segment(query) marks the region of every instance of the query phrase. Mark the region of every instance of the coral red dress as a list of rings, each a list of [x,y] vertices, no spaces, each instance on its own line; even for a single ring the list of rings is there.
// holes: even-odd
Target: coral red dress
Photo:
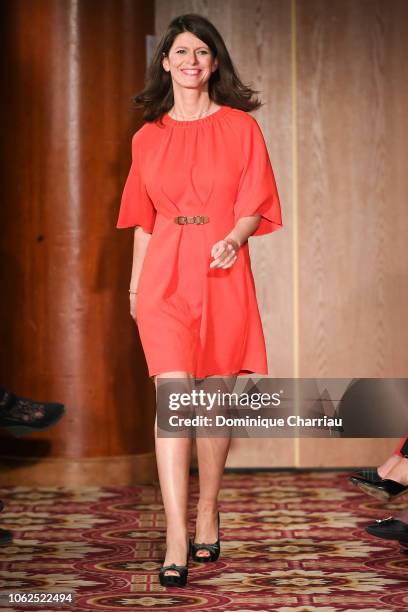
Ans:
[[[268,374],[265,342],[258,307],[247,242],[241,245],[236,262],[228,269],[210,268],[212,246],[227,235],[240,217],[262,214],[260,225],[252,236],[273,232],[282,226],[280,202],[274,176],[263,135],[255,118],[243,111],[227,106],[223,106],[207,117],[190,121],[178,121],[165,114],[161,121],[145,123],[134,135],[132,141],[132,164],[123,192],[116,228],[140,226],[151,235],[140,276],[136,301],[136,313],[139,332],[150,376],[171,371],[191,372],[200,379],[210,375],[244,374],[249,373]],[[180,215],[204,215],[209,217],[209,223],[178,225],[173,219]]]

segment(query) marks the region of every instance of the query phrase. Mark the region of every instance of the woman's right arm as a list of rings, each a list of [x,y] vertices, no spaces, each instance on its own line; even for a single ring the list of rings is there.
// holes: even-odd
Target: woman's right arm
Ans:
[[[138,290],[139,279],[143,264],[146,251],[151,238],[151,234],[145,232],[141,226],[136,226],[134,232],[133,257],[131,277],[129,290],[130,304],[130,314],[137,324],[136,315],[136,294]]]

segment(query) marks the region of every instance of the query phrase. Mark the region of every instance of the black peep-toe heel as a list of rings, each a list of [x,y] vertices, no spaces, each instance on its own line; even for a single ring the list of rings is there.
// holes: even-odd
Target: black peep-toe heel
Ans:
[[[159,578],[161,586],[170,587],[183,587],[187,584],[188,570],[188,560],[191,553],[191,541],[189,538],[189,543],[188,547],[186,563],[185,565],[177,565],[173,563],[169,565],[164,565],[160,567],[159,574]],[[169,576],[164,573],[168,570],[173,570],[177,571],[179,575],[170,574]]]
[[[219,511],[217,516],[218,522],[218,538],[216,542],[211,544],[205,543],[200,543],[192,542],[191,554],[194,561],[202,563],[209,562],[214,562],[218,560],[220,553],[220,543],[219,534],[220,520],[220,516]],[[201,556],[196,554],[200,550],[207,550],[210,554]]]

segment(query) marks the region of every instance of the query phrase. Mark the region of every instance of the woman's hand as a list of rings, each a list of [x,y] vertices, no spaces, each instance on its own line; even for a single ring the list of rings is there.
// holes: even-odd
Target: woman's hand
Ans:
[[[137,294],[134,292],[129,292],[130,306],[130,314],[131,316],[134,320],[137,326],[136,309],[136,302]]]
[[[226,269],[231,267],[235,262],[237,258],[240,246],[238,242],[231,238],[226,238],[214,244],[211,250],[211,256],[215,259],[210,263],[210,268],[219,268]]]

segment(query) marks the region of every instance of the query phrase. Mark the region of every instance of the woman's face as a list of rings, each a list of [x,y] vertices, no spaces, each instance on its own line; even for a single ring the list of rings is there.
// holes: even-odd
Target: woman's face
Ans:
[[[176,37],[169,51],[168,56],[163,58],[162,64],[164,69],[170,73],[173,81],[173,87],[176,82],[180,87],[196,89],[202,89],[208,82],[212,73],[218,68],[218,62],[216,58],[213,58],[212,52],[206,44],[190,32],[183,32]]]

